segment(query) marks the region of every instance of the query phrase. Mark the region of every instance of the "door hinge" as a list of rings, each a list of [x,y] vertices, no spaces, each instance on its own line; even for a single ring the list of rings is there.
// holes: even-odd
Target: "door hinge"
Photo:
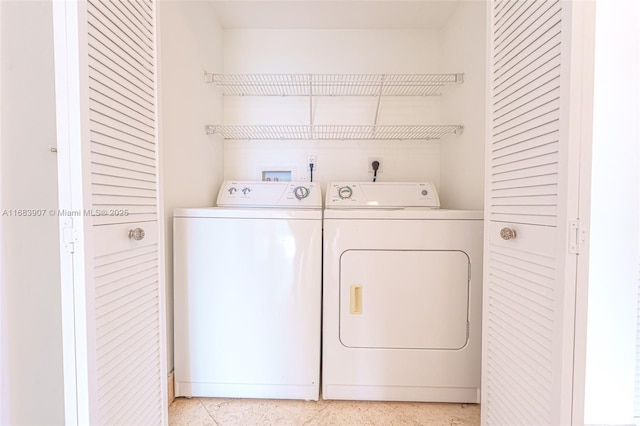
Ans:
[[[66,252],[70,253],[74,253],[75,245],[78,241],[78,232],[76,228],[70,227],[63,227],[63,242]]]
[[[574,254],[580,254],[581,249],[582,245],[586,243],[586,230],[582,228],[579,219],[575,219],[570,221],[569,226],[569,253]]]

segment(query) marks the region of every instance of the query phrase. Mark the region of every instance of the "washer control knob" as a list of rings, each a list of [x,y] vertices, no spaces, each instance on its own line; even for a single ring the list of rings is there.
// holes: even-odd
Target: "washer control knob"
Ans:
[[[232,187],[228,189],[229,194],[232,195],[237,191],[237,188],[236,187]]]
[[[423,196],[427,196],[428,195],[428,191],[425,189],[426,190],[422,190],[421,193]]]
[[[250,191],[251,193],[251,188],[249,187],[245,187],[240,191],[246,196]]]
[[[506,227],[501,229],[500,233],[500,237],[504,240],[511,240],[516,238],[516,233],[515,229],[507,228]]]
[[[309,196],[310,190],[309,188],[302,186],[296,186],[293,191],[295,196],[298,200],[301,200]]]
[[[343,186],[338,189],[338,195],[340,199],[348,199],[352,196],[353,192],[352,188],[348,186]]]

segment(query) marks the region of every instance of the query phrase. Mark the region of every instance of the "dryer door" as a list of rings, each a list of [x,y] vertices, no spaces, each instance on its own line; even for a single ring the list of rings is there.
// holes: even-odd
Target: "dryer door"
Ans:
[[[369,348],[454,350],[465,346],[468,338],[467,334],[469,290],[469,257],[462,251],[398,250],[348,250],[342,254],[340,264],[340,340],[346,347]]]

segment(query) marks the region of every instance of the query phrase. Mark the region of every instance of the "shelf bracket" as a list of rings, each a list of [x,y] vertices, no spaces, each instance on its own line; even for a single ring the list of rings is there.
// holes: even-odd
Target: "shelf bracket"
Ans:
[[[385,79],[385,74],[382,74],[380,79],[380,83],[378,97],[375,115],[374,120],[374,126],[377,125],[379,111],[381,100],[384,85]]]
[[[205,70],[204,71],[204,82],[207,83],[213,83],[214,81],[214,74],[212,73],[210,73]]]
[[[455,82],[458,83],[463,83],[464,81],[464,74],[462,73],[458,74],[455,74]]]
[[[216,133],[214,125],[206,125],[205,128],[205,133],[208,135],[212,135]]]
[[[458,127],[454,130],[454,134],[456,135],[460,135],[464,133],[464,126],[460,125],[461,126],[456,126]]]
[[[309,79],[309,92],[310,112],[310,121],[309,119],[310,126],[313,126],[313,80],[312,82],[313,76],[314,75],[310,74],[308,75]]]

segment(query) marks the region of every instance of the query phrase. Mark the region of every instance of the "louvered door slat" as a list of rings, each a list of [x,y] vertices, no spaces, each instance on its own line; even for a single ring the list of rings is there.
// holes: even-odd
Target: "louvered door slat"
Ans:
[[[104,390],[117,383],[124,382],[123,378],[132,374],[138,368],[137,364],[147,362],[147,359],[154,356],[153,343],[158,336],[140,336],[139,333],[133,337],[140,337],[132,339],[127,343],[131,350],[135,350],[139,357],[134,360],[126,358],[130,355],[130,351],[113,352],[109,353],[109,357],[105,356],[99,359],[101,366],[99,372],[101,379],[99,390]],[[150,326],[154,319],[151,317],[140,322],[139,329],[143,329]],[[112,398],[118,398],[118,393],[112,392]],[[107,405],[108,401],[104,401],[102,406]]]
[[[512,50],[505,53],[501,60],[494,60],[495,70],[494,81],[500,79],[507,73],[512,70],[521,68],[523,61],[526,63],[528,58],[539,55],[547,50],[557,44],[556,38],[560,33],[561,24],[557,23],[547,29],[538,29],[538,33],[534,34],[536,38],[532,40],[528,40],[528,44],[518,46]]]
[[[539,143],[528,147],[525,143],[518,145],[509,147],[501,151],[501,155],[495,155],[494,159],[494,163],[497,167],[501,165],[512,163],[530,158],[534,158],[553,153],[557,153],[558,149],[557,144],[557,140],[553,140],[553,135],[549,135],[549,142],[545,143]]]
[[[153,89],[145,79],[143,74],[124,61],[116,55],[111,53],[108,48],[99,43],[89,44],[90,67],[98,72],[91,77],[100,78],[97,74],[107,75],[107,77],[123,86],[149,104],[153,103]]]
[[[516,51],[520,49],[536,37],[537,32],[547,30],[557,22],[552,19],[561,11],[559,4],[539,1],[535,5],[516,17],[511,23],[510,27],[505,29],[496,40],[495,49],[495,56],[498,61],[511,52]]]
[[[557,104],[557,100],[559,95],[557,86],[547,91],[540,91],[532,96],[528,96],[529,102],[522,102],[517,106],[512,104],[512,106],[503,109],[494,119],[494,125],[498,128],[507,124],[511,121],[520,118],[526,114],[530,114],[541,107],[552,107],[552,105]]]
[[[151,0],[134,0],[135,3],[140,6],[146,11],[149,16],[149,17],[153,16],[152,11],[152,7],[153,1]]]
[[[116,177],[109,175],[103,175],[94,171],[93,176],[93,182],[96,187],[105,186],[111,186],[123,188],[144,189],[153,191],[155,187],[155,182],[151,181],[145,180],[132,179],[124,177]]]
[[[154,382],[157,378],[152,376],[148,377],[144,375],[144,370],[139,370],[136,374],[132,376],[132,382],[136,384],[130,389],[137,397],[133,399],[127,399],[125,395],[121,394],[119,398],[111,401],[111,404],[106,404],[101,408],[104,412],[108,412],[112,415],[109,417],[105,417],[104,424],[111,425],[131,424],[133,418],[140,412],[146,408],[145,403],[149,395],[145,390],[152,386]],[[155,401],[159,397],[158,393],[152,391],[151,396]],[[156,363],[160,360],[156,356],[149,361]]]
[[[92,187],[93,195],[113,195],[136,196],[143,197],[147,198],[156,196],[156,192],[151,189],[142,189],[131,187],[120,187],[112,185],[102,185],[94,184]]]
[[[153,141],[139,138],[124,132],[118,128],[114,128],[96,121],[92,123],[91,139],[92,141],[117,148],[121,148],[124,150],[131,150],[131,152],[147,156],[151,154],[155,155],[155,147]]]
[[[507,172],[519,172],[524,171],[529,177],[534,168],[539,168],[542,174],[546,174],[555,170],[555,166],[558,162],[557,148],[553,145],[550,147],[546,147],[538,149],[531,149],[520,154],[519,159],[515,156],[509,161],[504,161],[502,157],[500,163],[496,164],[492,171],[494,176],[498,178],[512,178],[516,175]],[[540,153],[540,151],[545,151],[550,148],[550,152],[546,153]],[[544,165],[549,167],[542,168]]]
[[[132,138],[128,141],[116,138],[111,135],[100,133],[94,130],[91,134],[92,150],[116,150],[121,151],[123,155],[130,154],[134,156],[142,157],[153,161],[155,157],[154,146],[146,142],[133,143]]]
[[[528,352],[526,347],[516,346],[508,349],[504,348],[498,343],[495,348],[491,351],[492,357],[496,362],[506,365],[514,365],[520,360],[524,361],[520,368],[514,368],[510,371],[517,380],[531,385],[529,387],[517,390],[520,392],[526,393],[526,397],[543,405],[549,405],[551,401],[545,398],[548,394],[544,391],[549,385],[542,377],[539,373],[540,369],[546,370],[545,366],[542,365],[537,362],[537,357]],[[493,328],[496,334],[500,334],[500,329]],[[506,340],[509,336],[505,334],[502,338]],[[493,327],[493,323],[489,325]]]
[[[95,326],[95,405],[92,424],[163,424],[165,400],[162,335],[163,323],[158,236],[157,121],[156,117],[155,26],[153,3],[113,0],[89,0],[86,5],[87,33],[87,80],[86,100],[89,140],[85,143],[89,155],[91,179],[89,200],[94,213],[91,217],[96,244],[93,249],[93,315]],[[145,238],[139,241],[128,238],[130,229],[144,228]]]
[[[513,70],[513,73],[509,73],[505,75],[505,79],[499,81],[500,86],[496,88],[496,98],[498,102],[506,98],[515,93],[521,93],[522,87],[536,87],[551,80],[558,75],[558,69],[560,65],[558,46],[554,46],[548,53],[542,55],[538,58],[531,58],[533,62],[522,67],[518,67]]]
[[[539,11],[543,5],[541,2],[529,1],[518,2],[518,7],[513,8],[507,13],[500,16],[500,22],[496,22],[494,31],[495,51],[498,52],[503,49],[508,39],[512,39],[520,32],[527,28],[518,27],[518,24],[525,20],[537,11]]]
[[[127,262],[131,265],[114,271],[106,275],[98,276],[96,280],[96,299],[109,299],[121,297],[123,295],[130,294],[137,290],[139,285],[145,285],[148,280],[154,278],[157,265],[155,257],[151,254],[144,257],[136,257]],[[114,269],[121,265],[113,265]]]
[[[516,28],[527,28],[525,32],[521,34],[511,42],[507,42],[499,52],[494,57],[494,62],[496,66],[497,77],[501,76],[505,69],[510,67],[541,50],[548,43],[560,32],[560,24],[558,19],[553,19],[558,17],[559,11],[553,11],[555,15],[538,26],[534,23],[525,19],[516,23]]]
[[[102,143],[98,143],[92,140],[92,145],[91,149],[94,154],[107,157],[123,159],[130,162],[148,167],[151,170],[155,170],[155,159],[145,155],[141,155],[132,151],[129,146],[125,149],[121,149],[121,145],[116,142],[116,144],[107,145]]]
[[[494,80],[494,87],[496,92],[502,92],[507,88],[516,84],[539,68],[544,66],[554,60],[553,64],[559,64],[560,46],[559,42],[560,40],[556,38],[551,38],[544,45],[530,56],[524,58],[520,61],[515,66],[511,67]]]
[[[143,173],[151,175],[155,175],[156,169],[154,164],[148,165],[146,161],[143,162],[139,161],[139,158],[133,155],[125,156],[120,155],[116,156],[112,155],[107,155],[96,151],[92,151],[93,159],[96,164],[102,164],[118,168],[136,170]]]
[[[503,123],[505,124],[499,124],[494,122],[493,134],[495,138],[501,140],[506,139],[510,139],[515,135],[524,133],[532,128],[536,128],[542,125],[559,119],[559,107],[554,100],[545,104],[540,105],[537,107],[532,106],[531,110],[520,115],[512,117],[512,119]]]
[[[117,7],[119,2],[111,1],[100,1],[92,0],[88,3],[93,4],[94,8],[90,9],[90,13],[97,17],[109,28],[116,27],[125,34],[133,41],[144,49],[148,57],[152,58],[153,42],[151,19],[141,20],[133,19],[130,12],[123,13],[121,8]],[[152,63],[153,59],[148,62]]]
[[[89,15],[89,24],[95,32],[101,36],[100,42],[95,41],[90,44],[103,53],[105,49],[109,49],[119,58],[140,71],[135,73],[140,80],[149,84],[153,84],[153,80],[149,78],[148,74],[153,66],[152,59],[144,51],[144,47],[137,44],[131,38],[132,34],[126,34],[111,22],[107,21],[109,27],[99,20],[105,18],[102,16],[95,16]]]
[[[133,1],[115,1],[107,2],[100,0],[101,6],[107,16],[116,16],[115,20],[121,23],[131,31],[140,35],[141,39],[145,40],[150,50],[154,49],[153,27],[154,23],[153,14],[150,9],[143,7],[139,2]],[[114,15],[107,15],[110,13]]]
[[[498,199],[506,197],[535,196],[544,196],[553,195],[557,194],[558,186],[554,184],[552,185],[538,185],[530,187],[512,188],[508,188],[504,189],[500,188],[494,188],[491,197],[494,199]]]
[[[522,13],[523,10],[532,6],[534,2],[528,1],[507,1],[505,2],[497,2],[494,12],[494,24],[495,28],[494,32],[496,36],[509,28],[510,21],[516,13]]]
[[[95,38],[90,38],[90,50],[91,56],[97,58],[102,63],[106,65],[135,84],[141,89],[146,91],[151,96],[153,96],[153,81],[150,69],[146,69],[147,64],[143,64],[132,56],[115,42],[105,37],[101,34],[97,34]]]
[[[566,190],[569,152],[567,113],[570,92],[566,86],[571,50],[566,40],[571,31],[572,2],[553,0],[493,1],[490,5],[489,112],[489,140],[487,146],[486,229],[484,307],[482,423],[489,425],[571,424],[571,395],[572,351],[566,348],[573,336],[573,313],[566,313],[566,301],[576,284],[563,281],[572,274],[566,249],[560,246],[565,240],[568,203],[578,196]],[[515,239],[508,239],[506,231],[515,231]]]
[[[151,16],[137,3],[133,1],[125,2],[116,3],[115,5],[124,15],[128,17],[130,22],[135,22],[136,26],[150,27],[153,20]]]
[[[122,168],[114,166],[107,164],[103,164],[99,162],[95,162],[92,166],[92,171],[95,173],[104,175],[109,176],[133,179],[143,181],[151,182],[155,183],[155,175],[150,173],[141,172],[134,169]]]
[[[105,86],[117,92],[122,96],[141,107],[139,111],[142,115],[151,111],[153,115],[154,98],[146,91],[138,87],[133,80],[123,72],[115,67],[98,52],[94,55],[89,57],[89,76],[91,80],[91,86],[97,91],[101,90]],[[90,47],[90,53],[94,51]]]
[[[98,126],[103,126],[112,129],[112,131],[108,133],[116,137],[124,133],[124,134],[143,142],[146,142],[150,144],[154,144],[154,134],[148,129],[141,129],[137,128],[125,121],[121,121],[114,117],[107,115],[112,112],[103,108],[98,110],[94,109],[90,110],[90,119]]]
[[[106,75],[102,74],[97,70],[92,70],[91,85],[91,91],[97,93],[109,99],[125,108],[141,120],[146,120],[151,123],[156,119],[153,110],[153,105],[149,102],[151,99],[146,102],[142,101],[139,96],[128,93],[128,89],[124,86],[114,81],[109,79]],[[110,84],[106,86],[102,81],[105,77]],[[115,89],[112,84],[116,85]]]
[[[121,95],[112,91],[110,94],[103,93],[97,90],[92,90],[90,96],[93,102],[98,105],[108,106],[110,109],[118,111],[122,115],[126,116],[133,121],[147,128],[153,129],[155,125],[152,118],[143,113],[147,111],[139,111],[139,105],[134,104]]]

